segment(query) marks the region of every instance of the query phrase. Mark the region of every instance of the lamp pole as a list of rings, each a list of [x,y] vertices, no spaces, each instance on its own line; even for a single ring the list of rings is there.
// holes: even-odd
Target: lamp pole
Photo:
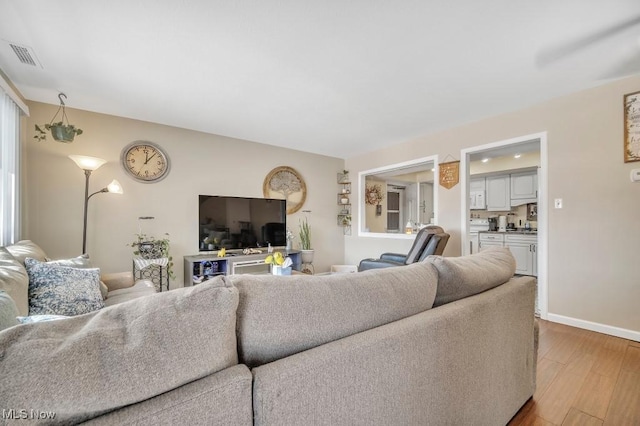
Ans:
[[[86,252],[86,243],[87,221],[87,215],[88,205],[89,195],[88,197],[89,179],[91,174],[91,170],[85,169],[84,171],[86,179],[85,180],[85,184],[84,207],[84,214],[83,229],[82,252],[80,253],[85,254]]]
[[[89,183],[91,172],[95,170],[105,163],[107,161],[99,158],[75,155],[68,156],[84,171],[85,177],[84,209],[83,216],[83,231],[82,254],[86,254],[87,219],[88,221],[88,202],[91,197],[99,193],[108,192],[120,194],[123,193],[122,188],[118,181],[114,180],[106,187],[89,195]]]
[[[85,182],[85,194],[84,209],[83,232],[83,239],[82,254],[86,254],[86,240],[88,212],[88,203],[90,198],[94,195],[105,192],[110,192],[108,187],[106,187],[89,195],[88,196],[89,180],[91,174],[91,170],[86,169],[84,170],[86,179]]]

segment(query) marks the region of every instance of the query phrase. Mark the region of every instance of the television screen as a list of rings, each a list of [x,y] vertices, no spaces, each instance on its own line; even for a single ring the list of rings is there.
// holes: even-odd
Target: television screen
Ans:
[[[200,251],[211,251],[223,248],[230,249],[241,249],[250,247],[281,246],[286,246],[286,200],[273,199],[199,195],[199,245]]]

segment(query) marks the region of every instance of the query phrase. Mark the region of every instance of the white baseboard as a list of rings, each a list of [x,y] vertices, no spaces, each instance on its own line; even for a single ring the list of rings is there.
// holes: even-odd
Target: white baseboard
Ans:
[[[626,339],[640,342],[640,332],[603,324],[593,322],[555,314],[548,313],[546,319],[550,321],[588,330],[619,337]]]

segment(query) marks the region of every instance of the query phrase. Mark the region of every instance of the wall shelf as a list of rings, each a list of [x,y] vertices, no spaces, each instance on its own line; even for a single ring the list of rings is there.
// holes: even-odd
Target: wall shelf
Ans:
[[[351,235],[351,222],[352,218],[351,213],[351,202],[350,198],[351,194],[351,183],[348,179],[348,173],[338,173],[338,178],[337,182],[339,187],[339,191],[337,195],[337,203],[340,208],[337,215],[337,225],[342,227],[343,231],[343,235]]]

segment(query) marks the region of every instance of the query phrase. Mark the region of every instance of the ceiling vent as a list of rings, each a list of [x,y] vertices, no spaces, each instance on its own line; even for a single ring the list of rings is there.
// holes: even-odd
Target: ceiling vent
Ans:
[[[9,42],[10,46],[20,61],[22,63],[27,65],[36,66],[40,65],[37,60],[36,56],[32,49],[28,47]]]

